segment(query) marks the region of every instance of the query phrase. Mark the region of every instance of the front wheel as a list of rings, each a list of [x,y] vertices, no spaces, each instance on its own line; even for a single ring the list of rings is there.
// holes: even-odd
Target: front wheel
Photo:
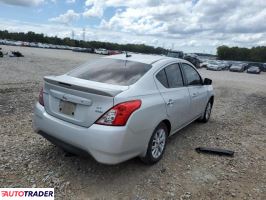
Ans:
[[[209,121],[212,109],[212,105],[211,101],[209,101],[206,106],[204,114],[199,120],[204,123],[208,122]]]
[[[142,157],[141,160],[145,163],[150,165],[154,164],[159,161],[162,157],[165,150],[166,145],[166,141],[168,134],[168,130],[167,126],[163,123],[162,123],[158,125],[154,131],[150,139],[147,151],[145,157]]]

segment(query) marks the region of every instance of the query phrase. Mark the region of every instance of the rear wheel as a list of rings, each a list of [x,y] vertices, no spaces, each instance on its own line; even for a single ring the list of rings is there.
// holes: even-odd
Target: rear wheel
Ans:
[[[168,131],[167,126],[163,123],[162,123],[158,125],[154,131],[150,139],[148,147],[146,154],[146,156],[141,158],[141,159],[144,163],[152,165],[159,161],[162,157],[165,150],[166,144],[166,140],[168,135]]]

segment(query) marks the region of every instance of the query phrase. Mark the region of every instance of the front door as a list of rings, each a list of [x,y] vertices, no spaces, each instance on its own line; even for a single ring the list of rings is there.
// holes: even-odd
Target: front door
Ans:
[[[182,63],[182,67],[185,79],[186,79],[186,84],[189,91],[191,102],[190,116],[191,120],[197,117],[203,113],[205,109],[207,101],[207,90],[205,86],[203,85],[202,80],[198,72],[190,65],[186,63]]]

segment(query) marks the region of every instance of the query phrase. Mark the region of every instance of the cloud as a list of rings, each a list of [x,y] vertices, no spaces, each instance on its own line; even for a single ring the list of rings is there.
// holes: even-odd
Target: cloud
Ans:
[[[0,0],[0,3],[3,3],[11,5],[22,6],[28,7],[29,6],[35,6],[39,5],[45,1],[43,0]]]
[[[81,15],[72,10],[68,10],[65,14],[62,14],[57,17],[51,18],[49,20],[50,22],[54,22],[68,25],[72,23],[74,21],[78,19],[79,19],[80,16]]]
[[[66,3],[71,4],[76,2],[76,0],[66,0]]]
[[[88,21],[86,28],[87,32],[86,35],[91,40],[97,40],[124,43],[142,43],[169,48],[174,47],[188,52],[197,51],[215,53],[216,47],[223,44],[231,46],[235,45],[249,47],[266,44],[266,0],[243,0],[239,1],[235,0],[223,0],[223,3],[219,0],[125,0],[84,0],[84,10],[80,14],[70,10],[65,13],[51,19],[48,21],[60,23],[60,29],[53,25],[54,31],[59,33],[53,33],[63,37],[67,31],[63,31],[63,26],[69,32],[70,28],[76,30],[75,33],[79,38],[79,33],[82,28],[76,28],[71,26],[71,22],[82,17]],[[22,0],[14,1],[0,0],[0,2],[10,3],[19,2],[32,2],[26,5],[38,5],[42,2],[50,2],[53,0]],[[99,18],[100,24],[91,26],[90,17]],[[43,24],[43,31],[51,33],[44,27],[53,26],[50,24]],[[74,2],[74,0],[65,0],[66,3]],[[110,16],[109,9],[115,12]],[[16,28],[20,28],[21,24],[17,24]],[[32,27],[27,25],[25,28]],[[10,26],[9,28],[15,28]]]
[[[102,17],[104,13],[105,7],[106,9],[106,4],[105,0],[86,0],[85,5],[87,7],[83,14],[84,17]]]
[[[104,29],[113,30],[133,34],[137,37],[141,35],[154,36],[166,39],[176,39],[177,41],[181,39],[187,43],[187,46],[197,46],[202,45],[202,48],[211,44],[217,44],[224,43],[232,45],[255,45],[259,42],[252,39],[251,35],[260,35],[260,41],[265,41],[266,25],[265,21],[266,17],[266,1],[262,0],[252,1],[254,0],[244,0],[240,1],[232,0],[223,0],[222,4],[220,0],[202,0],[198,1],[182,0],[165,0],[155,1],[143,0],[142,2],[130,0],[126,1],[118,0],[106,0],[104,4],[101,8],[103,13],[106,8],[111,7],[123,8],[108,20],[102,20],[99,28]],[[89,0],[89,8],[93,8],[97,2]],[[184,46],[184,42],[180,42],[181,46]],[[177,47],[180,45],[174,45]]]

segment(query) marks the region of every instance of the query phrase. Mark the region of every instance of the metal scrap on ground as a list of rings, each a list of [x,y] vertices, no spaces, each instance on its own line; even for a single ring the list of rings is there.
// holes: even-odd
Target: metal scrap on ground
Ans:
[[[234,155],[234,151],[224,149],[214,148],[202,147],[198,147],[195,149],[198,153],[202,153],[200,152],[204,153],[215,154],[220,155],[229,156],[233,157]]]

